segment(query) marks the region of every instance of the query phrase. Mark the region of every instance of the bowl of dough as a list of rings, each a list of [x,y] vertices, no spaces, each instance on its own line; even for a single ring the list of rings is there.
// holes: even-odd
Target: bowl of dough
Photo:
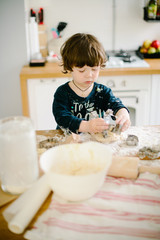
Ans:
[[[55,196],[66,201],[82,201],[90,198],[96,194],[103,184],[109,168],[111,164],[112,160],[112,153],[111,149],[107,146],[101,143],[95,142],[89,141],[91,142],[78,143],[74,143],[61,145],[51,148],[42,154],[40,158],[40,166],[43,171],[48,175],[48,182],[50,186],[53,191]]]

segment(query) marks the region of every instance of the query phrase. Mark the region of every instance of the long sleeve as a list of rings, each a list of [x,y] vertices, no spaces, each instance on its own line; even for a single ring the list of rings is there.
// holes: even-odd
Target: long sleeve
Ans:
[[[82,119],[75,116],[71,113],[71,108],[69,98],[69,93],[64,86],[66,85],[63,86],[58,88],[54,96],[54,99],[52,108],[53,114],[58,125],[58,126],[63,128],[68,129],[72,132],[76,133],[78,131],[80,123],[81,123]]]

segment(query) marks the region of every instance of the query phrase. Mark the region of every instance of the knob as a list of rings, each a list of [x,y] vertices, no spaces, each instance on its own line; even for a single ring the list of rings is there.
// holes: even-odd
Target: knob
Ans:
[[[110,89],[111,88],[115,87],[115,83],[114,80],[111,80],[107,81],[107,85]]]
[[[126,81],[124,79],[121,83],[121,85],[125,87],[126,85]]]

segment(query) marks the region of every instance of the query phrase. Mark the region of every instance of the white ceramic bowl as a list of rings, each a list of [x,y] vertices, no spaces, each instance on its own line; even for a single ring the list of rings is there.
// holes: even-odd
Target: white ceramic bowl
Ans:
[[[86,142],[84,143],[79,143],[67,144],[54,147],[48,150],[41,155],[40,160],[40,165],[43,171],[48,174],[49,179],[49,183],[56,196],[68,201],[80,201],[85,200],[91,197],[99,190],[103,183],[108,170],[111,164],[112,160],[112,152],[110,148],[105,145],[101,143],[91,142]]]

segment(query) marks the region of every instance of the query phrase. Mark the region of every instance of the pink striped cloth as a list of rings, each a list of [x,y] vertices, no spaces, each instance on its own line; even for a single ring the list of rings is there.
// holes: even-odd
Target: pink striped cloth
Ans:
[[[155,174],[144,173],[139,176],[137,180],[131,180],[120,178],[106,177],[105,182],[99,192],[92,198],[86,201],[77,203],[64,202],[53,197],[49,207],[37,221],[32,229],[25,233],[25,238],[32,240],[108,240],[133,240],[160,239],[160,176]]]

